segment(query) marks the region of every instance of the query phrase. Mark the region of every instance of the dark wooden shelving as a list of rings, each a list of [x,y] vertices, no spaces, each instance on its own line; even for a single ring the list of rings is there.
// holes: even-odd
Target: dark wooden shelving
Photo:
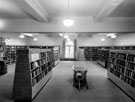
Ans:
[[[99,54],[98,58],[97,63],[101,65],[105,68],[107,68],[108,57],[109,55],[109,50],[107,49],[99,49],[98,52],[98,56]]]
[[[30,48],[27,48],[23,49],[18,49],[17,52],[17,56],[16,65],[14,81],[13,90],[13,98],[16,100],[32,100],[39,92],[42,88],[48,81],[51,77],[52,75],[53,61],[52,50],[50,49],[44,49]],[[43,59],[47,61],[42,62]]]
[[[108,78],[112,80],[115,83],[122,89],[134,100],[135,100],[135,96],[134,98],[135,94],[135,62],[134,57],[135,59],[135,53],[134,51],[118,50],[114,51],[116,50],[110,50],[108,64]]]

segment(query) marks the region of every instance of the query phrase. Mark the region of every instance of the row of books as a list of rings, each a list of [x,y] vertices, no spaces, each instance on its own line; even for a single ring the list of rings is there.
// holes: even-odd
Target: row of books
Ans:
[[[135,55],[128,55],[127,60],[127,61],[134,62],[135,62]]]
[[[120,65],[121,66],[125,67],[126,64],[125,61],[117,59],[116,60],[116,64]]]
[[[31,62],[31,70],[33,70],[40,66],[40,65],[39,61],[34,61],[36,62]]]
[[[42,71],[43,71],[48,67],[47,64],[45,64],[41,66]]]
[[[135,81],[128,77],[125,77],[124,80],[125,82],[134,88],[135,88]]]
[[[116,58],[116,53],[112,52],[110,52],[110,57],[112,58]]]
[[[115,70],[119,71],[120,73],[124,73],[125,70],[126,69],[120,66],[116,65],[115,68]]]
[[[42,78],[42,74],[41,74],[36,77],[37,78],[32,79],[32,85],[35,86]]]
[[[127,68],[131,70],[135,71],[135,63],[132,63],[128,62],[127,64]]]
[[[84,51],[84,55],[86,59],[87,60],[97,60],[98,58],[98,49],[96,48],[87,47],[87,49],[86,47]]]
[[[115,64],[115,58],[113,58],[109,57],[108,60],[110,62],[113,64]]]
[[[37,76],[42,72],[41,67],[40,67],[36,69],[31,72],[32,78],[36,77]]]
[[[119,78],[123,80],[124,80],[124,75],[121,73],[115,70],[114,74]]]
[[[116,58],[123,59],[121,60],[126,60],[126,54],[124,53],[117,53]]]
[[[134,72],[130,70],[126,69],[126,70],[125,74],[130,77],[130,78],[135,79],[135,72]]]
[[[47,55],[46,54],[48,53],[44,52],[41,52],[40,55],[41,58],[45,58]]]
[[[113,64],[110,62],[108,62],[108,68],[114,68],[114,64]]]

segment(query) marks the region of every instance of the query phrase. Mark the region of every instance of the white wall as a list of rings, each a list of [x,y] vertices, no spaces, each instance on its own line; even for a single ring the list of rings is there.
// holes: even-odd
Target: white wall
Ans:
[[[6,38],[10,38],[10,41],[7,41],[6,39],[6,45],[27,45],[28,39],[26,38],[23,39],[19,38],[19,35],[21,34],[17,33],[3,33],[1,34],[0,35],[0,36]]]
[[[34,42],[33,38],[29,38],[29,40],[27,44],[30,45],[41,45],[46,46],[57,45],[61,45],[62,43],[62,38],[60,36],[56,35],[55,35],[41,34],[37,36],[34,36],[39,40],[35,41]]]
[[[120,46],[124,45],[122,46],[127,45],[135,45],[135,33],[128,33],[124,34],[119,34],[115,40],[114,43],[114,45],[119,46]]]
[[[109,46],[113,45],[113,39],[107,38],[105,37],[107,36],[102,35],[98,36],[100,35],[88,35],[90,36],[86,35],[82,35],[77,38],[77,42],[78,46]],[[105,41],[101,41],[101,38],[105,38]]]
[[[66,18],[59,18],[55,17],[57,18],[51,18],[51,20],[45,23],[38,22],[34,20],[30,19],[7,19],[3,22],[5,22],[5,26],[1,28],[0,27],[0,32],[135,32],[135,20],[131,18],[125,18],[119,17],[121,18],[116,17],[112,18],[107,18],[102,22],[94,22],[92,18],[90,17],[85,17],[73,18],[74,22],[75,22],[73,27],[65,27],[62,22],[64,21],[62,20]]]

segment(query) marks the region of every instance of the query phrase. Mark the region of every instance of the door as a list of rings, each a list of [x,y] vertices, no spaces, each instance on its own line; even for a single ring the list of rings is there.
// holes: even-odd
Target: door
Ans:
[[[70,59],[74,59],[74,40],[66,40],[65,43],[65,58]]]

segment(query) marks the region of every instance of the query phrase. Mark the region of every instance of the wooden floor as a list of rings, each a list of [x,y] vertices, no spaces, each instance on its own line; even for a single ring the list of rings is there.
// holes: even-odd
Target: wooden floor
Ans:
[[[71,68],[73,63],[73,61],[62,61],[64,62],[60,62],[53,70],[53,76],[49,82],[46,85],[34,99],[33,102],[132,102],[128,96],[122,91],[111,81],[107,78],[107,71],[99,65],[94,62],[85,62],[85,65],[88,67],[87,80],[89,88],[87,91],[85,88],[79,91],[75,88],[74,89],[72,85],[73,83],[73,72]],[[13,83],[14,71],[15,65],[11,65],[8,69],[8,74],[4,75],[5,76],[0,76],[0,102],[14,102],[12,98],[12,91]]]

